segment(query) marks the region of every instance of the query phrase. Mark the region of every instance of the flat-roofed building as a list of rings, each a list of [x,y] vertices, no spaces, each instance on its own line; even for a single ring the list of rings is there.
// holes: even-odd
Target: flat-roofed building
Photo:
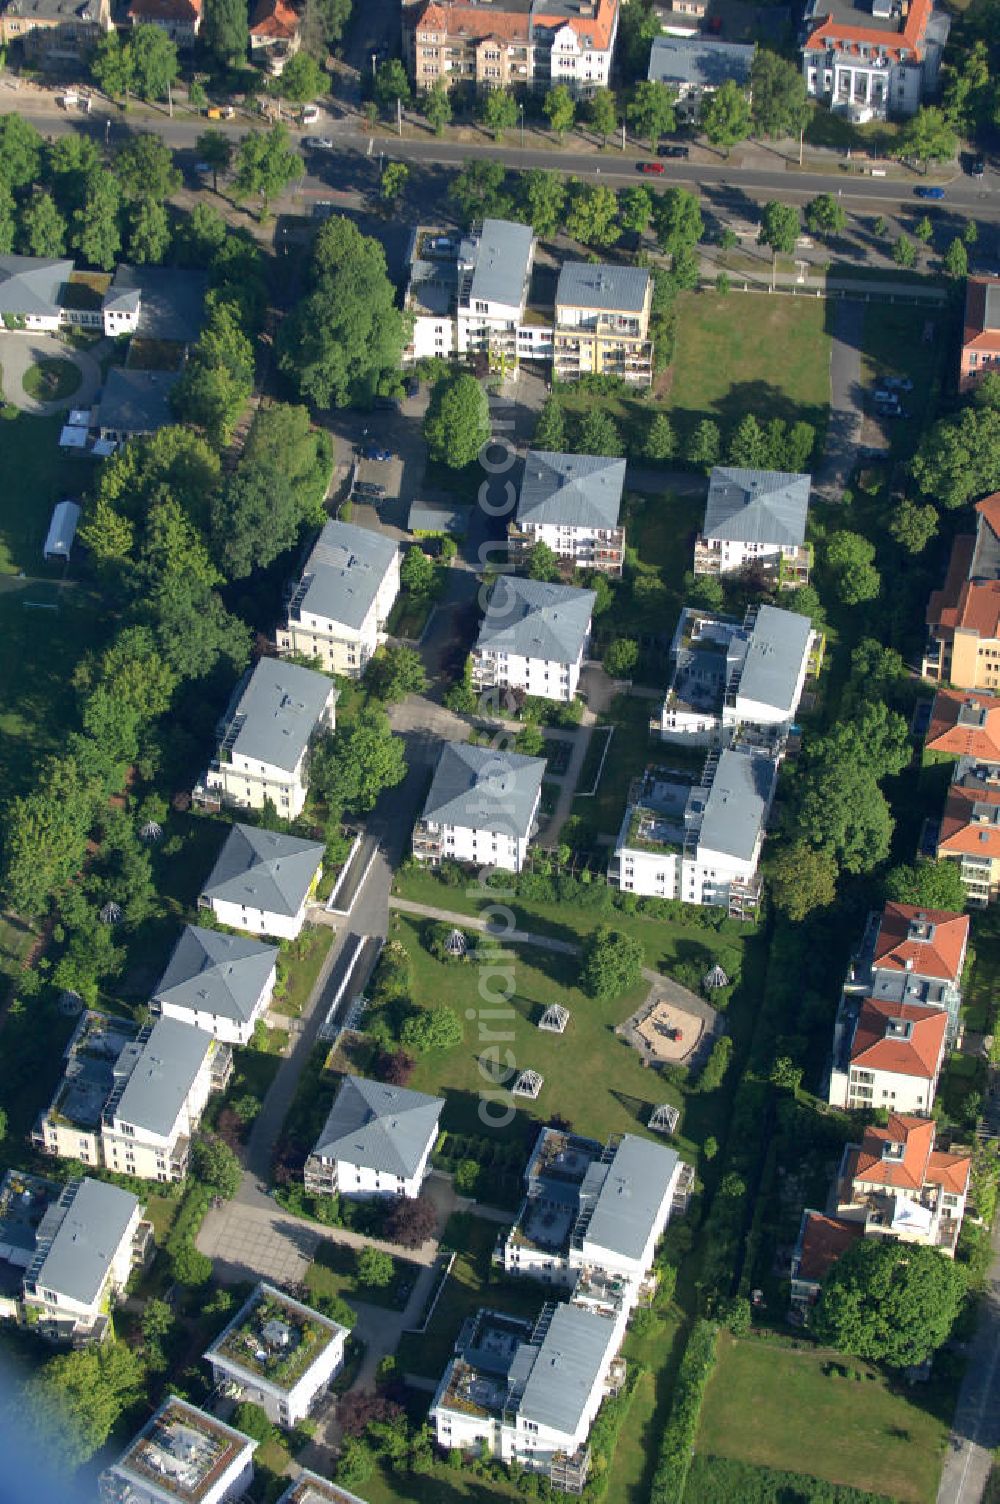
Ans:
[[[172,1394],[132,1441],[115,1464],[100,1474],[99,1493],[101,1504],[223,1504],[244,1497],[254,1480],[253,1455],[259,1442]]]
[[[353,1493],[311,1471],[306,1468],[288,1487],[278,1500],[276,1504],[364,1504],[363,1500]]]
[[[492,589],[472,655],[472,684],[475,689],[514,692],[568,703],[575,697],[583,662],[589,647],[595,591],[510,576],[501,576]]]
[[[192,1025],[229,1044],[248,1045],[258,1020],[262,1018],[271,1000],[276,979],[278,948],[244,937],[187,924],[183,930],[165,970],[151,995],[150,1008],[154,1014],[175,1018]]]
[[[284,1293],[272,1284],[262,1282],[203,1356],[212,1370],[213,1384],[223,1387],[230,1397],[258,1405],[273,1423],[288,1428],[302,1421],[342,1367],[348,1329]]]
[[[198,899],[199,907],[212,910],[219,922],[231,928],[286,939],[296,939],[305,923],[306,913],[320,879],[325,848],[322,843],[238,823],[232,827]]]
[[[435,866],[445,859],[518,872],[523,868],[529,844],[536,831],[545,763],[544,759],[460,743],[444,742],[423,810],[413,829],[412,848],[414,858]]]
[[[37,1151],[53,1157],[77,1160],[87,1167],[103,1165],[102,1116],[119,1080],[131,1067],[139,1029],[132,1021],[93,1011],[85,1011],[80,1017],[63,1054],[63,1070],[49,1106],[40,1114],[32,1132],[32,1143]]]
[[[626,468],[625,459],[528,450],[519,493],[516,517],[507,527],[513,559],[522,561],[539,542],[547,546],[571,569],[594,569],[614,575],[621,575],[626,533],[619,520]]]
[[[418,1197],[437,1134],[444,1099],[356,1076],[344,1076],[325,1125],[306,1162],[304,1173],[305,1190],[318,1195],[338,1194],[359,1197]]]
[[[383,534],[334,519],[324,526],[289,597],[284,621],[277,630],[278,653],[318,658],[325,670],[355,679],[361,676],[378,647],[385,642],[389,616],[400,589],[400,559],[398,546]]]
[[[653,347],[649,332],[653,285],[649,270],[616,265],[567,262],[560,271],[555,300],[555,330],[553,342],[553,376],[558,380],[571,382],[590,374],[616,375],[632,385],[648,387],[652,380]]]

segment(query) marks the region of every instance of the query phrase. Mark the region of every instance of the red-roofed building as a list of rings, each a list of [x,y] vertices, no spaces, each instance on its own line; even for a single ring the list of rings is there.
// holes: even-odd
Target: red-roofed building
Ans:
[[[822,1282],[838,1260],[864,1233],[863,1225],[859,1221],[831,1217],[812,1209],[806,1209],[803,1213],[797,1242],[791,1264],[791,1303],[802,1312],[814,1305],[819,1295]]]
[[[478,88],[506,87],[515,83],[564,84],[574,93],[585,97],[608,85],[619,14],[619,0],[498,0],[488,6],[444,0],[430,0],[419,9],[403,6],[404,54],[409,58],[417,91],[427,90],[439,81],[449,89],[454,82],[474,82]]]
[[[835,1041],[829,1096],[832,1105],[854,1109],[886,1108],[901,1113],[930,1113],[944,1056],[948,1015],[942,1010],[921,1005],[867,997],[861,1003],[860,1009],[843,1020]]]
[[[958,861],[969,905],[981,908],[986,907],[1000,890],[1000,771],[980,764],[963,771],[950,785],[938,831],[936,858]]]
[[[1000,370],[1000,278],[972,276],[967,279],[963,331],[960,358],[960,391],[967,392],[973,389],[979,377],[991,370]]]
[[[950,24],[947,14],[931,0],[836,0],[807,0],[803,24],[803,69],[808,93],[862,123],[870,119],[915,113],[923,99],[933,90]]]
[[[942,689],[935,694],[925,741],[926,750],[958,758],[970,758],[980,763],[1000,765],[1000,698],[980,692]]]
[[[275,76],[280,76],[286,63],[299,49],[301,42],[301,18],[298,12],[284,0],[259,0],[251,19],[249,30],[251,60],[259,66],[264,66]]]
[[[886,1127],[872,1126],[866,1129],[861,1143],[846,1145],[836,1183],[837,1217],[860,1222],[867,1236],[885,1236],[935,1247],[953,1257],[966,1205],[971,1173],[971,1156],[966,1152],[946,1153],[935,1150],[936,1125],[930,1118],[891,1113]]]
[[[202,0],[131,0],[128,10],[128,16],[133,25],[150,24],[160,27],[181,48],[190,48],[199,34],[202,18]]]
[[[931,594],[927,612],[928,638],[922,665],[922,676],[964,690],[1000,691],[1000,491],[977,503],[977,535],[962,534],[955,538],[944,587]]]

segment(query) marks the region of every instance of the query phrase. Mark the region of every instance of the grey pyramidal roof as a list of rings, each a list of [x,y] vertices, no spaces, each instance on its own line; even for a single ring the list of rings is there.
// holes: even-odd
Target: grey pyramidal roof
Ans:
[[[500,650],[526,657],[562,663],[576,663],[589,630],[596,595],[594,591],[501,575],[493,588],[479,634],[477,647]]]
[[[279,659],[261,658],[238,685],[224,719],[224,724],[230,725],[234,718],[243,718],[231,747],[234,753],[291,772],[296,769],[332,694],[336,698],[337,692],[331,679],[319,672]]]
[[[770,806],[777,770],[775,762],[767,755],[728,748],[721,752],[713,781],[706,801],[699,834],[699,848],[726,854],[735,858],[749,861],[753,856],[758,837],[764,826]]]
[[[120,367],[113,367],[108,371],[97,413],[97,427],[122,433],[143,434],[155,432],[173,421],[170,399],[171,390],[180,379],[180,371],[153,371]]]
[[[689,84],[700,88],[715,89],[725,82],[732,81],[742,86],[749,84],[755,49],[753,44],[740,44],[702,37],[659,36],[653,39],[648,70],[648,80],[670,84]]]
[[[296,917],[321,865],[324,853],[324,844],[298,837],[235,823],[229,834],[203,890],[204,898],[231,903],[290,917]]]
[[[430,1140],[436,1135],[438,1119],[445,1103],[442,1099],[357,1076],[345,1076],[324,1128],[313,1150],[316,1156],[327,1161],[339,1161],[409,1179],[417,1171]]]
[[[71,260],[38,258],[28,256],[6,255],[0,257],[0,312],[23,316],[55,317],[60,312],[62,287],[68,282],[75,266]]]
[[[517,521],[538,524],[559,524],[610,529],[617,528],[626,469],[626,460],[602,456],[581,455],[529,450],[526,459],[517,512]]]
[[[650,280],[650,273],[645,269],[607,264],[568,262],[560,269],[556,293],[556,305],[613,310],[638,313],[643,309]]]
[[[703,533],[706,538],[794,547],[804,543],[811,479],[809,475],[717,466],[711,473]]]
[[[530,264],[534,234],[530,226],[498,219],[485,219],[475,253],[475,263],[469,294],[469,301],[481,300],[516,307],[520,305]]]
[[[169,1135],[203,1065],[214,1044],[213,1036],[187,1023],[173,1018],[161,1017],[154,1024],[146,1042],[139,1050],[125,1088],[114,1110],[115,1118],[162,1137]],[[127,1046],[122,1058],[132,1047]]]
[[[443,744],[423,813],[424,819],[462,827],[498,832],[519,839],[528,837],[546,764],[544,759],[460,743]]]
[[[643,1253],[676,1173],[679,1159],[675,1151],[642,1138],[626,1134],[622,1138],[610,1163],[595,1161],[587,1170],[580,1192],[581,1209],[591,1205],[593,1209],[585,1234],[586,1241],[625,1257],[637,1258]]]
[[[34,1277],[36,1284],[82,1304],[91,1304],[97,1297],[139,1202],[134,1195],[116,1186],[86,1178],[76,1182],[72,1194],[49,1207],[39,1227],[39,1241],[51,1235],[51,1242]]]
[[[278,949],[245,936],[222,933],[188,924],[183,930],[166,968],[151,996],[158,1001],[243,1023],[251,1020],[278,957]]]
[[[609,1345],[616,1340],[616,1326],[611,1319],[571,1303],[556,1305],[549,1326],[536,1352],[517,1408],[518,1416],[566,1434],[573,1434],[577,1430],[601,1369],[607,1358]]]
[[[324,526],[308,558],[302,577],[307,586],[299,605],[300,611],[337,622],[356,630],[362,626],[397,551],[396,544],[383,535],[349,523],[332,520]]]
[[[795,708],[795,694],[803,661],[808,649],[812,629],[810,619],[799,614],[764,605],[759,610],[749,639],[738,690],[740,697],[793,713]]]

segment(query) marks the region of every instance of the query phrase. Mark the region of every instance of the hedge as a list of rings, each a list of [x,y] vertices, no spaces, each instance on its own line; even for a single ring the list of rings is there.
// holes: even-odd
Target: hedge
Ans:
[[[588,1441],[592,1456],[591,1469],[582,1496],[586,1504],[596,1504],[606,1496],[611,1478],[611,1469],[620,1434],[633,1400],[639,1381],[645,1372],[643,1365],[630,1363],[626,1383],[622,1391],[613,1398],[606,1398],[602,1404],[589,1434]]]
[[[700,1412],[707,1384],[715,1367],[719,1327],[717,1323],[701,1318],[693,1326],[679,1369],[652,1485],[650,1504],[682,1504],[700,1420]]]
[[[887,1497],[805,1476],[753,1465],[742,1461],[710,1455],[695,1457],[692,1461],[684,1496],[685,1504],[700,1504],[709,1499],[715,1504],[892,1504]]]

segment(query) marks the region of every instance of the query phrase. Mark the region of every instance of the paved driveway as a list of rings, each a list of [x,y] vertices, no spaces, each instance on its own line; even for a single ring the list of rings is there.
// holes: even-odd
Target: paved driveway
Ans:
[[[73,348],[54,335],[34,334],[5,331],[0,333],[0,367],[2,374],[4,400],[34,416],[48,416],[66,411],[73,407],[90,408],[101,385],[100,365],[94,353]],[[23,386],[23,377],[32,366],[42,359],[62,359],[76,366],[81,376],[81,384],[72,395],[59,401],[41,402],[28,395]]]
[[[815,486],[829,499],[838,501],[856,461],[863,419],[863,391],[861,359],[866,304],[852,299],[841,299],[832,305],[833,323],[830,370],[831,384],[830,414],[824,453],[815,477]]]

